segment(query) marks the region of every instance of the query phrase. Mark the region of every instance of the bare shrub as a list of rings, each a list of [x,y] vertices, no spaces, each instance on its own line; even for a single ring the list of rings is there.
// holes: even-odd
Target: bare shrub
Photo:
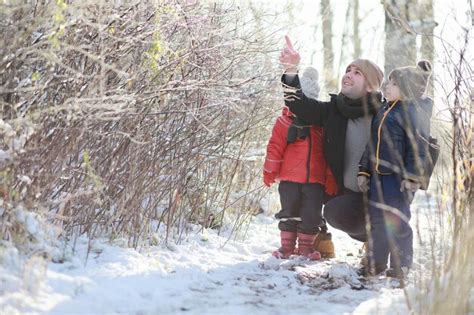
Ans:
[[[137,2],[121,6],[108,1],[73,3],[58,0],[19,4],[2,4],[1,18],[2,56],[0,67],[2,120],[14,129],[28,122],[35,130],[9,163],[3,166],[5,194],[1,226],[1,239],[11,239],[11,226],[16,208],[20,203],[32,211],[40,212],[60,228],[64,237],[71,238],[86,234],[91,238],[105,235],[111,238],[125,237],[133,247],[161,227],[166,227],[166,238],[179,239],[189,222],[208,222],[210,214],[221,223],[227,210],[242,215],[258,197],[260,181],[255,181],[255,176],[260,174],[257,163],[250,167],[244,157],[251,149],[262,147],[267,134],[259,132],[267,126],[272,101],[279,96],[273,63],[268,54],[274,49],[275,39],[262,28],[255,27],[258,20],[243,7],[225,3],[200,4],[188,1],[149,3]],[[12,152],[12,147],[5,141],[1,141],[4,152]],[[243,190],[237,201],[232,194]],[[18,180],[22,176],[28,176],[29,182]]]
[[[474,101],[473,73],[470,61],[472,54],[470,40],[472,39],[471,30],[464,29],[464,41],[458,51],[452,48],[446,49],[451,54],[446,54],[445,62],[453,85],[452,90],[443,89],[443,98],[446,102],[451,125],[445,138],[449,144],[447,152],[449,156],[449,169],[445,170],[443,177],[448,179],[442,187],[442,195],[450,196],[448,206],[449,232],[450,239],[441,265],[433,264],[434,285],[423,298],[427,298],[427,309],[420,312],[428,314],[444,314],[448,312],[454,314],[465,314],[472,310],[472,288],[474,281],[474,212],[473,201],[474,175],[474,156],[472,136],[473,128],[473,122],[472,118]],[[438,242],[446,243],[442,239]]]

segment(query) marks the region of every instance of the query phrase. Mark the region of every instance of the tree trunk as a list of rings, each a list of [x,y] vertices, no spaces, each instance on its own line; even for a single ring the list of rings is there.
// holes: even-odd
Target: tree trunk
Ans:
[[[385,0],[384,4],[385,10],[385,74],[388,75],[393,68],[398,67],[411,65],[412,67],[416,62],[416,34],[410,27],[409,23],[417,19],[417,0]]]
[[[333,68],[334,56],[332,44],[332,39],[333,35],[332,28],[332,20],[333,18],[329,0],[321,0],[321,13],[322,18],[323,46],[323,53],[324,59],[323,68],[323,72],[325,83],[326,91],[330,91],[334,92],[337,88],[337,84],[335,81]]]
[[[354,50],[353,59],[355,59],[360,58],[361,52],[361,46],[359,30],[360,19],[359,16],[359,0],[355,0],[353,3],[353,36]]]
[[[314,42],[319,39],[318,38],[317,34],[318,32],[318,23],[315,23],[313,31],[312,41],[313,40]],[[314,66],[314,61],[317,51],[315,50],[313,50],[311,54],[310,61],[310,65]]]
[[[421,45],[421,58],[426,59],[433,63],[434,57],[434,42],[433,35],[434,29],[438,24],[434,21],[433,8],[433,0],[420,0],[420,5],[419,5],[421,16],[423,17],[421,27],[422,38]],[[429,81],[428,86],[426,94],[433,97],[433,77],[431,77]]]
[[[471,136],[467,142],[467,147],[471,153],[469,157],[468,168],[470,173],[468,176],[468,185],[469,185],[467,198],[468,202],[469,210],[469,228],[468,228],[471,232],[470,236],[473,240],[474,238],[474,179],[474,142]],[[470,109],[470,113],[474,113],[474,96],[474,87],[471,87],[471,94]],[[473,117],[471,114],[470,124],[469,128],[471,134],[474,134],[474,124]]]

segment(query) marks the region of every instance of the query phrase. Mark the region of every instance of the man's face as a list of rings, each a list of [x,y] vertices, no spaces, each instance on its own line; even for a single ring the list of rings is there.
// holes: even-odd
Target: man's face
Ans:
[[[351,65],[347,67],[346,72],[342,78],[341,85],[341,90],[342,94],[351,99],[357,99],[361,97],[367,93],[371,91],[367,85],[366,80],[364,76],[358,67]]]

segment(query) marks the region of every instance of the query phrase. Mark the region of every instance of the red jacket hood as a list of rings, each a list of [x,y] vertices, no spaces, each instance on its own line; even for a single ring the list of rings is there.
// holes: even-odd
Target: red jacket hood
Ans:
[[[284,106],[282,110],[282,115],[285,116],[289,117],[293,117],[294,115],[289,109],[287,106]]]

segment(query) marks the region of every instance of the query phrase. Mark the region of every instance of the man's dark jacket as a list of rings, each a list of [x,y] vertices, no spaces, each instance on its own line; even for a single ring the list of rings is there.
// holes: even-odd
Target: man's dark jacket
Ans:
[[[298,117],[304,120],[306,123],[320,126],[324,128],[324,156],[331,169],[339,187],[339,193],[344,192],[344,157],[345,143],[348,119],[353,119],[373,114],[380,105],[381,94],[377,93],[372,96],[356,100],[351,100],[342,95],[330,94],[330,101],[324,102],[308,98],[302,93],[300,82],[298,76],[294,76],[291,80],[288,80],[286,75],[282,75],[282,80],[284,92],[285,105],[289,107],[290,111]]]

